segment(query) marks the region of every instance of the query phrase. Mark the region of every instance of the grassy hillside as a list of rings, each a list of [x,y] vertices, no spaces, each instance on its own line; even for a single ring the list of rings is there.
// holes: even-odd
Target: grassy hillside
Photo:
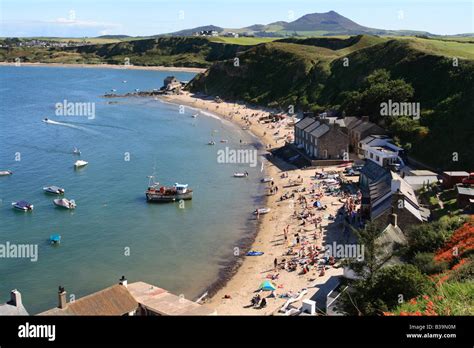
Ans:
[[[386,71],[393,81],[402,81],[414,91],[409,101],[421,103],[422,117],[409,130],[394,134],[402,145],[406,146],[412,156],[436,168],[471,170],[474,166],[474,158],[470,153],[474,147],[474,123],[472,119],[474,112],[474,44],[418,38],[384,38],[364,35],[344,39],[330,38],[284,39],[260,45],[240,53],[240,67],[233,67],[233,61],[217,62],[206,73],[195,78],[190,85],[190,89],[224,97],[239,99],[258,104],[286,107],[291,104],[296,105],[302,110],[322,111],[329,108],[343,111],[349,93],[358,93],[366,87],[366,78],[380,68]],[[380,119],[380,108],[377,114],[368,114],[375,119]],[[453,161],[453,153],[458,153],[459,161]],[[458,67],[452,63],[457,58]]]
[[[234,59],[214,64],[209,71],[193,80],[191,89],[211,94],[215,94],[226,97],[243,99],[252,103],[263,104],[277,103],[284,105],[302,103],[301,99],[309,92],[317,88],[327,77],[330,62],[338,55],[333,51],[326,48],[278,42],[273,42],[254,47],[238,55],[239,61],[239,66],[234,66]]]

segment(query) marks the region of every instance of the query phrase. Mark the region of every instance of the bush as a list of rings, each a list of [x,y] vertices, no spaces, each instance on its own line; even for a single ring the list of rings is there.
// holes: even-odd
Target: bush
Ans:
[[[448,269],[448,262],[438,262],[434,260],[434,253],[417,253],[413,260],[413,265],[419,269],[423,273],[429,275],[440,273]]]

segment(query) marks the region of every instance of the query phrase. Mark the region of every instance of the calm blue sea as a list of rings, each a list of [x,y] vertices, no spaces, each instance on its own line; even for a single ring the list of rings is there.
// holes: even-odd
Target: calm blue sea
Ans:
[[[191,118],[197,112],[188,108],[180,115],[178,107],[149,98],[105,99],[101,95],[114,89],[122,93],[161,87],[166,76],[173,75],[182,80],[190,80],[194,74],[130,70],[36,67],[0,67],[0,170],[12,170],[14,175],[0,178],[0,244],[12,243],[38,245],[38,262],[32,262],[28,259],[0,258],[0,302],[8,301],[11,288],[21,290],[26,309],[32,314],[57,306],[57,289],[60,284],[78,298],[116,283],[123,274],[130,281],[145,281],[189,298],[199,296],[218,276],[223,265],[234,259],[233,253],[238,241],[255,231],[255,223],[250,214],[259,204],[262,194],[260,164],[253,168],[243,164],[217,164],[217,150],[227,146],[231,149],[255,149],[256,139],[228,122],[204,114]],[[188,183],[194,190],[194,199],[185,203],[184,210],[177,204],[147,204],[144,193],[153,170],[161,184]],[[95,103],[95,118],[80,116],[57,116],[54,105],[65,101]],[[65,187],[65,197],[76,200],[77,210],[61,210],[53,205],[54,196],[43,194],[42,187],[51,185]],[[26,213],[12,210],[11,201],[26,200],[34,204],[34,212]],[[80,158],[90,162],[84,169],[74,171],[73,164],[79,158],[71,153],[75,146],[83,152]],[[61,246],[49,246],[48,237],[55,232],[62,236]],[[232,178],[234,171],[250,172],[248,179]],[[59,123],[47,124],[41,121],[46,117]],[[215,146],[206,145],[212,136],[217,141]],[[224,137],[229,143],[219,143]]]

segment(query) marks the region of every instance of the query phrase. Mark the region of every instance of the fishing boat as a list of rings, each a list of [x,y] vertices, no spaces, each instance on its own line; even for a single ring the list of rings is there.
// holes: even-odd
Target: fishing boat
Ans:
[[[49,241],[50,239],[50,244],[54,245],[56,244],[60,244],[61,238],[62,237],[58,234],[53,234],[52,236],[51,234]]]
[[[76,169],[79,168],[86,166],[88,163],[88,162],[83,160],[79,160],[75,162],[74,166]]]
[[[76,208],[76,204],[74,200],[69,200],[65,198],[60,198],[62,199],[57,199],[53,200],[53,202],[56,206],[67,209],[74,209]]]
[[[73,154],[76,155],[81,155],[81,151],[75,147],[73,151]]]
[[[50,186],[48,187],[43,187],[43,191],[46,193],[54,194],[59,195],[61,195],[65,193],[65,190],[62,188],[55,186]]]
[[[0,171],[0,176],[5,176],[12,175],[13,173],[12,171],[8,170],[4,171]]]
[[[23,200],[22,201],[14,202],[12,204],[13,208],[24,211],[32,211],[34,207],[33,205]]]
[[[273,181],[273,177],[265,177],[261,179],[262,184],[263,183],[267,183]]]
[[[255,215],[259,214],[260,215],[266,214],[270,212],[271,210],[271,209],[266,207],[264,208],[260,208],[255,210],[253,213]]]
[[[172,186],[159,186],[158,182],[152,182],[154,177],[150,176],[150,182],[148,188],[145,193],[148,202],[171,202],[183,200],[191,200],[193,195],[193,190],[189,188],[187,184],[179,184],[177,183]]]
[[[237,172],[233,174],[233,176],[238,178],[247,177],[249,175],[248,172]]]

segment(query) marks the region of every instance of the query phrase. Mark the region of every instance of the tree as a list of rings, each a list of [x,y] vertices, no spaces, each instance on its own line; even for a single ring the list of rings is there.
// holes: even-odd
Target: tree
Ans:
[[[373,274],[372,280],[366,279],[357,281],[353,286],[353,290],[345,293],[345,297],[343,297],[343,310],[349,314],[375,315],[379,315],[394,308],[401,303],[419,295],[423,293],[431,292],[432,287],[431,282],[414,265],[400,264],[402,265],[387,266],[380,269]]]

